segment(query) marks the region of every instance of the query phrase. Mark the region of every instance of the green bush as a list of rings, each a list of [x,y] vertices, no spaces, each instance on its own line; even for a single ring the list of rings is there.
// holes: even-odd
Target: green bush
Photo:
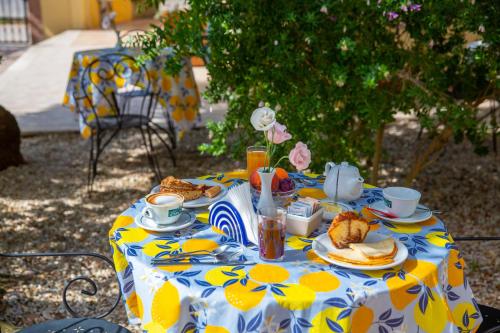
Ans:
[[[261,101],[278,110],[277,119],[288,126],[295,139],[305,142],[313,152],[313,170],[320,171],[326,161],[346,160],[372,168],[372,180],[376,181],[385,125],[393,121],[397,111],[416,115],[424,133],[430,140],[427,146],[417,151],[412,169],[408,173],[408,180],[413,179],[451,139],[468,138],[480,152],[485,150],[484,142],[488,127],[478,115],[477,105],[486,99],[494,99],[499,90],[499,22],[500,10],[497,1],[444,0],[424,1],[420,4],[404,1],[350,1],[230,0],[224,1],[190,0],[190,9],[179,13],[174,24],[168,19],[140,41],[148,56],[154,56],[163,47],[172,46],[177,54],[167,66],[167,70],[176,72],[183,57],[195,55],[210,59],[207,65],[211,80],[205,96],[212,102],[226,100],[229,104],[229,111],[223,123],[209,123],[212,141],[199,147],[204,152],[218,155],[230,152],[241,158],[245,147],[257,139],[248,118]],[[469,40],[482,40],[483,44],[474,50],[466,48]],[[138,0],[144,5],[157,5],[158,0]],[[201,34],[208,23],[209,27],[205,42]]]

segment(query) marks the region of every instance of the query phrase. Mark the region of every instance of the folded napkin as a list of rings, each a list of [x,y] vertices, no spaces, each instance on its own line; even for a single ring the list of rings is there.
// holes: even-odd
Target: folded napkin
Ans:
[[[230,189],[224,200],[216,203],[210,206],[209,223],[225,233],[236,241],[245,245],[254,244],[258,245],[258,233],[257,216],[252,205],[250,189],[248,183],[243,183]]]

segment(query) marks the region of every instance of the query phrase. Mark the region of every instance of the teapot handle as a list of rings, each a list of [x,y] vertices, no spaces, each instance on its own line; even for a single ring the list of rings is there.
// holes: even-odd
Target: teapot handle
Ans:
[[[327,176],[331,169],[336,166],[334,162],[327,162],[325,166],[325,175]]]

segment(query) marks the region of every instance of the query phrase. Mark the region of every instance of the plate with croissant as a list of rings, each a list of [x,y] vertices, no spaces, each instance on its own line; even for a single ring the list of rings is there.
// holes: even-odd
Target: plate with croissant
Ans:
[[[183,208],[195,208],[208,206],[222,199],[227,193],[227,187],[222,184],[210,180],[196,179],[179,179],[172,176],[169,176],[162,180],[160,185],[154,187],[151,191],[151,193],[155,193],[159,192],[166,193],[173,193],[181,195],[184,197],[184,201]]]
[[[408,256],[408,251],[405,245],[398,240],[394,239],[390,236],[369,231],[369,226],[367,221],[355,212],[350,211],[339,214],[335,217],[327,233],[318,236],[312,244],[312,248],[318,256],[325,260],[338,266],[352,269],[371,270],[375,270],[384,269],[400,265],[405,261]]]

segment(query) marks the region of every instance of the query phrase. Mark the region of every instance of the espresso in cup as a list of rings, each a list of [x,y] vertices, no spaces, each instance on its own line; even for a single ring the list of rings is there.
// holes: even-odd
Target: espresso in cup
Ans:
[[[172,193],[154,193],[146,196],[146,206],[143,211],[143,215],[151,219],[159,225],[166,225],[175,223],[180,217],[182,213],[182,206],[185,198],[180,195]]]
[[[421,196],[420,192],[410,188],[400,187],[388,187],[383,189],[383,193],[384,201],[388,211],[393,214],[399,217],[408,217],[414,214],[418,204]]]

